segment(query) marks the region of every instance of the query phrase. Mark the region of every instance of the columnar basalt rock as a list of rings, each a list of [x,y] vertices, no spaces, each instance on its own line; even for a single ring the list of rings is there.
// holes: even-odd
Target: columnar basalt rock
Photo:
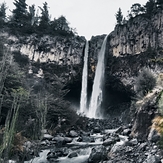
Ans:
[[[32,69],[34,64],[37,63],[37,68],[39,71],[42,66],[40,65],[44,65],[44,69],[48,67],[49,70],[50,66],[53,72],[56,66],[58,70],[56,74],[60,77],[63,82],[73,81],[71,80],[74,78],[78,78],[79,81],[82,70],[83,58],[84,52],[83,54],[86,39],[83,37],[76,36],[72,37],[68,37],[54,36],[54,37],[47,35],[39,36],[35,34],[26,36],[20,36],[22,35],[17,36],[9,34],[8,32],[4,33],[3,30],[0,34],[1,37],[7,40],[7,44],[5,44],[13,53],[13,54],[17,53],[28,58],[30,62],[29,69],[29,73],[31,74],[33,73]],[[41,72],[44,73],[44,70]]]
[[[126,24],[122,25],[116,25],[114,31],[110,33],[108,37],[108,41],[106,49],[107,62],[106,67],[106,84],[111,87],[123,89],[126,88],[132,92],[134,88],[133,85],[135,76],[137,76],[140,70],[144,67],[150,67],[151,69],[155,69],[157,64],[158,68],[163,65],[157,63],[161,60],[163,45],[163,10],[159,10],[152,15],[150,19],[143,15],[139,15],[134,18],[130,19]],[[97,36],[91,38],[90,42],[89,63],[89,75],[90,81],[94,76],[96,66],[97,56],[101,46],[102,42],[104,36]],[[114,84],[108,79],[112,79],[115,81],[119,81],[116,85],[116,82]],[[118,83],[118,87],[116,86]]]
[[[110,44],[112,48],[113,56],[121,56],[121,57],[125,54],[133,54],[131,55],[139,54],[146,51],[150,45],[153,49],[156,49],[163,46],[163,40],[162,42],[163,32],[163,27],[162,29],[163,23],[163,11],[161,10],[160,10],[151,17],[151,19],[146,18],[145,15],[139,15],[136,17],[128,21],[126,24],[122,25],[117,25],[114,30],[110,35],[112,39],[110,40]]]

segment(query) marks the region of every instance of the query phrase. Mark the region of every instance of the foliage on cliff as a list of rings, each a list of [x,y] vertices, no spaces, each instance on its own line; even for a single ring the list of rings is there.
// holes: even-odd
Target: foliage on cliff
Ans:
[[[43,3],[43,7],[38,7],[41,11],[41,15],[37,15],[35,5],[29,6],[27,5],[26,0],[16,0],[12,3],[16,6],[15,7],[8,19],[6,16],[6,10],[7,8],[5,3],[0,4],[0,28],[6,28],[14,34],[22,33],[25,34],[29,34],[36,33],[41,35],[45,34],[65,36],[67,37],[71,37],[75,35],[76,34],[75,29],[74,29],[70,27],[68,22],[64,16],[60,16],[59,18],[52,20],[50,19],[50,15],[48,9],[49,8],[47,2]]]
[[[150,70],[150,69],[145,68],[143,69],[142,70],[136,78],[135,81],[135,90],[137,94],[137,96],[141,96],[142,97],[144,96],[153,89],[156,85],[156,79],[154,75]]]
[[[115,17],[116,15],[117,24],[119,25],[126,24],[127,20],[129,20],[130,20],[139,15],[141,15],[149,19],[151,18],[151,16],[157,12],[159,11],[157,10],[163,9],[163,1],[161,0],[148,0],[145,5],[141,5],[140,3],[136,3],[131,6],[130,10],[128,10],[128,12],[127,19],[126,18],[122,19],[123,17],[123,15],[121,11],[121,9],[120,7],[116,14]]]

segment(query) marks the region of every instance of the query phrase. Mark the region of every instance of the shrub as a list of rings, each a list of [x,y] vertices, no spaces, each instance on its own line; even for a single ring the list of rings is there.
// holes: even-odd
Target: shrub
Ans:
[[[142,70],[136,78],[135,81],[135,90],[138,96],[144,96],[156,86],[156,79],[152,72],[148,69],[147,68],[143,68]]]

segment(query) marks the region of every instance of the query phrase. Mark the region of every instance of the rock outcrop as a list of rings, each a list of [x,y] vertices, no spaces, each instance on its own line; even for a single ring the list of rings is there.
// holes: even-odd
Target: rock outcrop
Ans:
[[[56,67],[61,70],[64,69],[64,71],[57,73],[56,74],[60,77],[66,78],[66,79],[62,81],[71,81],[73,77],[79,76],[80,75],[81,77],[81,71],[83,60],[83,54],[85,43],[85,39],[86,38],[77,36],[71,37],[65,37],[57,36],[53,37],[48,35],[39,36],[35,34],[27,36],[15,36],[1,30],[0,34],[1,38],[7,40],[6,46],[10,49],[13,54],[19,54],[22,56],[26,57],[30,60],[29,73],[34,73],[33,68],[33,63],[37,63],[38,68],[38,72],[34,72],[39,76],[40,72],[43,76],[42,64],[52,65],[56,65],[55,66],[51,66],[52,68]]]
[[[148,18],[143,15],[139,15],[127,22],[126,24],[122,25],[116,26],[114,30],[110,35],[111,39],[110,44],[112,48],[113,56],[118,56],[122,57],[125,54],[130,54],[132,55],[139,54],[146,51],[149,47],[150,46],[155,49],[160,48],[158,47],[163,47],[163,40],[162,42],[163,32],[162,28],[163,24],[163,12],[162,10],[158,10],[154,15],[152,15],[151,19]]]
[[[163,46],[163,11],[159,10],[154,14],[152,15],[151,20],[144,15],[139,15],[134,18],[130,19],[126,24],[122,25],[116,25],[114,31],[109,34],[108,38],[108,42],[106,50],[106,57],[107,63],[106,67],[107,77],[113,77],[120,80],[124,86],[133,86],[133,77],[136,76],[141,68],[149,66],[150,68],[154,68],[156,63],[161,58]],[[90,59],[89,64],[90,62],[90,70],[91,70],[90,74],[95,71],[95,65],[97,58],[98,53],[102,44],[102,39],[103,41],[104,36],[93,37],[90,41],[90,54],[89,52]]]

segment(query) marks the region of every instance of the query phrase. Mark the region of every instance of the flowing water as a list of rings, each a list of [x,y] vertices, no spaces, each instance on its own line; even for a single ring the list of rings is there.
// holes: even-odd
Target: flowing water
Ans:
[[[104,61],[105,57],[105,52],[107,40],[107,35],[104,40],[100,51],[98,55],[98,61],[96,69],[94,81],[92,94],[90,103],[89,110],[87,116],[90,118],[101,118],[101,116],[102,116],[100,111],[101,107],[101,105],[103,98],[103,86],[105,67]]]
[[[72,151],[76,151],[77,155],[77,157],[69,158],[68,156],[56,158],[54,162],[61,163],[84,163],[88,162],[88,159],[90,155],[91,151],[92,148],[96,146],[102,145],[103,141],[103,137],[104,136],[99,133],[95,134],[89,136],[94,138],[95,142],[78,142],[77,139],[79,138],[74,138],[72,142],[71,143],[67,143],[67,145],[69,148],[70,154]],[[47,159],[47,155],[50,151],[50,149],[47,149],[40,152],[39,156],[34,158],[29,161],[25,161],[24,163],[50,163]],[[76,150],[75,148],[76,146]]]
[[[39,157],[34,157],[36,158],[29,160],[31,161],[26,161],[23,163],[49,163],[47,159],[45,158],[47,158],[47,154],[48,154],[50,150],[48,148],[47,150],[43,150],[39,155]]]
[[[87,86],[88,70],[88,48],[89,44],[88,46],[88,40],[86,43],[84,55],[84,64],[83,68],[82,81],[82,88],[81,92],[80,105],[80,111],[78,111],[82,114],[86,114],[87,110]]]

